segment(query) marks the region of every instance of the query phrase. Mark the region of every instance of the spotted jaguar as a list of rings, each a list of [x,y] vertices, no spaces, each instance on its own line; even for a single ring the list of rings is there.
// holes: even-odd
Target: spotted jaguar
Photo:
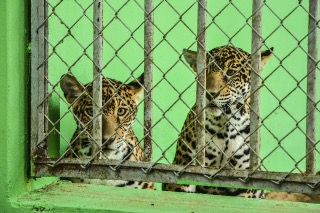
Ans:
[[[205,140],[206,144],[205,153],[205,167],[209,167],[217,169],[222,168],[240,170],[245,170],[249,168],[250,152],[248,141],[250,133],[250,112],[249,108],[250,100],[250,83],[251,61],[250,54],[241,49],[229,45],[215,48],[208,52],[206,56],[206,96],[205,119]],[[173,164],[180,165],[195,165],[197,143],[196,136],[196,125],[195,121],[196,117],[196,107],[194,106],[188,114],[178,140]],[[262,190],[233,189],[227,188],[189,185],[167,184],[163,184],[163,190],[225,195],[237,196],[255,198],[263,198],[264,194]],[[183,54],[186,61],[196,73],[197,70],[197,53],[190,50],[184,50]],[[272,48],[261,52],[261,70],[272,54]]]
[[[102,141],[101,154],[99,158],[116,160],[143,161],[143,152],[139,141],[133,131],[132,126],[135,120],[137,113],[137,108],[143,92],[143,73],[140,77],[127,84],[108,78],[103,77],[102,82]],[[77,126],[68,148],[64,157],[71,158],[84,158],[93,156],[93,144],[95,143],[92,135],[93,123],[92,125],[93,113],[93,83],[82,85],[73,75],[68,74],[61,76],[60,86],[68,103],[72,106],[72,110]],[[114,180],[84,179],[73,178],[72,182],[79,182],[92,183],[117,186],[122,187],[148,189],[155,190],[154,184],[150,182]]]

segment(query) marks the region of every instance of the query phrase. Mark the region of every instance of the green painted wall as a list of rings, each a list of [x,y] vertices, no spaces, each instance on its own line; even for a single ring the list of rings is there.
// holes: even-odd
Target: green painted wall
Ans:
[[[306,72],[307,52],[308,1],[303,1],[299,6],[298,1],[286,0],[269,0],[263,8],[263,36],[266,40],[263,49],[274,47],[275,51],[274,56],[268,64],[262,74],[265,86],[261,90],[261,114],[265,125],[261,129],[261,158],[268,157],[262,162],[269,171],[290,171],[295,167],[295,163],[299,161],[298,168],[304,171],[305,142],[305,132]],[[158,160],[162,155],[162,151],[172,146],[166,153],[167,161],[163,159],[159,162],[171,163],[175,152],[175,143],[189,109],[195,102],[195,96],[196,86],[194,82],[195,75],[180,57],[183,48],[196,49],[195,38],[197,15],[196,5],[193,0],[163,2],[159,0],[155,0],[155,16],[154,83],[155,87],[154,91],[154,141],[158,144],[154,146],[153,160]],[[55,51],[51,48],[48,53],[54,53],[49,58],[49,72],[51,84],[58,86],[54,89],[62,95],[58,83],[60,76],[70,70],[84,83],[92,81],[92,43],[93,35],[91,22],[93,10],[89,0],[81,1],[81,5],[85,10],[87,16],[83,16],[83,10],[75,1],[65,1],[61,3],[56,0],[50,0],[55,12],[49,17],[50,35],[49,40]],[[104,75],[113,78],[124,81],[130,80],[132,75],[137,76],[143,72],[143,27],[143,4],[139,5],[134,1],[110,1],[104,4],[104,23],[106,27],[104,31]],[[230,42],[234,45],[250,52],[251,46],[251,18],[251,1],[234,0],[231,5],[227,0],[208,1],[208,14],[207,45],[208,49],[218,46],[225,45]],[[63,136],[60,140],[62,154],[75,129],[75,123],[71,113],[66,114],[67,106],[64,101],[60,101],[60,110],[58,102],[58,95],[54,94],[51,98],[53,121],[57,121],[61,114],[60,130]],[[139,138],[143,138],[143,107],[141,107],[134,129]],[[84,47],[89,56],[83,55]],[[283,148],[277,148],[280,140]],[[178,14],[183,14],[180,23]],[[298,81],[300,88],[295,89]],[[180,101],[178,93],[182,93]],[[320,160],[319,153],[316,159]],[[67,29],[71,28],[69,35]],[[318,130],[318,141],[320,135]]]
[[[26,115],[27,105],[26,85],[28,73],[26,66],[26,39],[27,33],[26,29],[25,6],[23,1],[14,0],[12,1],[0,1],[0,24],[1,28],[0,33],[0,73],[1,100],[0,109],[1,113],[0,118],[1,122],[0,127],[1,143],[0,156],[0,205],[6,205],[10,197],[26,192],[27,150],[27,139],[28,135],[27,122],[27,113]]]

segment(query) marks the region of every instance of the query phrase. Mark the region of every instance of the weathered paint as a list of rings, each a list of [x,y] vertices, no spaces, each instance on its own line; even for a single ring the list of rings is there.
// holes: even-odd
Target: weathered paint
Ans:
[[[145,99],[144,100],[144,127],[145,125],[144,133],[145,137],[144,138],[144,161],[152,161],[152,155],[153,151],[152,147],[153,131],[152,132],[153,124],[153,90],[153,59],[154,37],[154,25],[153,27],[154,19],[154,14],[153,12],[154,8],[154,4],[153,0],[145,0],[144,3],[145,14],[144,15],[145,20],[144,25],[144,84],[145,90],[144,95]]]
[[[197,91],[196,110],[197,118],[196,126],[197,148],[197,158],[196,165],[205,166],[205,148],[206,144],[205,137],[205,116],[206,92],[206,33],[207,9],[207,0],[202,0],[198,2],[198,11],[197,34],[197,78],[196,76],[197,84]]]
[[[102,146],[102,116],[101,112],[102,106],[102,79],[103,55],[103,34],[102,30],[103,26],[103,1],[95,1],[93,5],[94,9],[93,26],[94,35],[93,50],[93,80],[94,78],[93,85],[93,104],[93,118],[94,116],[93,123],[93,130],[92,135],[95,141],[93,145],[94,155],[96,155],[96,158],[100,158],[101,155],[100,150]]]
[[[26,23],[25,16],[25,8],[24,1],[13,0],[0,1],[0,65],[0,85],[1,89],[0,120],[1,121],[0,128],[1,145],[0,154],[0,201],[1,211],[8,206],[10,197],[26,192],[26,174],[27,144],[27,120],[26,111],[27,107],[26,84],[28,74],[26,71],[26,51],[27,45],[25,41],[26,36],[25,27]]]
[[[28,150],[28,118],[28,92],[30,76],[28,69],[28,53],[27,49],[28,45],[29,32],[27,28],[29,25],[28,20],[29,14],[28,10],[29,6],[29,1],[13,0],[0,1],[0,24],[1,28],[0,33],[0,86],[1,90],[0,119],[1,122],[0,127],[1,146],[0,153],[0,212],[26,212],[25,209],[15,208],[12,207],[12,201],[15,197],[27,192],[29,188],[38,188],[55,180],[57,178],[43,178],[36,180],[28,180],[28,159],[29,155]]]
[[[319,180],[319,176],[302,176],[299,174],[291,174],[284,177],[283,173],[258,171],[250,175],[250,171],[232,170],[222,170],[213,178],[208,178],[214,170],[192,166],[188,167],[184,171],[179,177],[174,174],[174,171],[181,171],[184,166],[175,165],[155,164],[147,162],[138,163],[130,161],[125,162],[113,160],[97,160],[84,170],[80,165],[86,164],[88,160],[74,159],[61,159],[57,165],[56,159],[49,160],[41,159],[37,159],[34,161],[37,165],[33,171],[36,177],[55,175],[53,176],[93,178],[123,180],[132,180],[158,182],[173,183],[188,184],[196,182],[196,185],[208,185],[221,186],[225,187],[229,186],[240,188],[253,188],[292,192],[293,191],[298,191],[311,194],[320,194],[320,187],[306,187],[307,183],[311,185]],[[273,180],[283,179],[287,180],[279,184]],[[114,167],[119,168],[118,170],[111,169]],[[150,171],[147,173],[141,171]],[[242,180],[248,178],[245,182]]]
[[[317,153],[316,148],[317,139],[316,135],[317,107],[317,103],[318,84],[317,79],[318,67],[318,30],[319,14],[319,0],[314,0],[309,3],[309,19],[308,32],[309,30],[308,39],[308,48],[307,77],[307,92],[306,129],[306,174],[316,174],[316,157]]]
[[[88,213],[95,212],[105,212],[107,208],[110,212],[176,212],[174,213],[182,212],[186,213],[197,212],[293,212],[320,212],[320,205],[262,200],[250,199],[245,199],[237,197],[228,197],[186,193],[165,192],[119,188],[93,185],[75,184],[60,182],[20,197],[15,200],[16,206],[32,209],[36,211],[55,212],[84,212]]]
[[[250,133],[251,131],[250,140],[250,167],[253,171],[259,168],[260,138],[260,97],[261,79],[260,75],[261,51],[262,20],[262,0],[254,0],[252,4],[252,43],[251,54],[252,60],[251,83],[251,90],[250,95],[251,93],[250,112]]]

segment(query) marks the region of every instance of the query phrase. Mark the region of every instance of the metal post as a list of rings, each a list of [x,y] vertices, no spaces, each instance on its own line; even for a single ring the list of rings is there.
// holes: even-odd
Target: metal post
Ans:
[[[44,3],[44,20],[47,20],[43,23],[44,29],[44,36],[43,47],[44,55],[43,53],[44,58],[43,63],[43,91],[43,114],[44,112],[43,117],[44,133],[43,131],[44,140],[40,146],[44,146],[45,148],[44,152],[44,156],[48,157],[48,129],[48,120],[44,116],[49,114],[49,107],[48,86],[48,81],[47,83],[49,67],[48,66],[48,45],[47,41],[49,36],[49,24],[47,19],[48,13],[48,4],[46,0]]]
[[[145,8],[144,39],[144,85],[145,89],[144,110],[144,133],[145,137],[144,138],[144,161],[151,161],[152,157],[152,116],[153,112],[152,105],[152,99],[153,77],[153,46],[154,42],[153,40],[154,28],[153,24],[154,18],[153,10],[154,8],[154,4],[153,0],[145,0]]]
[[[38,12],[41,11],[40,6],[40,2],[31,1],[31,5],[32,10],[31,15],[32,13],[31,22],[31,28],[32,50],[31,71],[32,69],[31,76],[31,131],[31,140],[32,144],[31,151],[31,156],[34,156],[36,153],[38,139],[39,129],[38,123],[39,121],[38,109],[39,91],[39,76],[37,72],[37,71],[39,64],[39,51],[38,47],[39,43],[39,32],[38,30],[40,19]]]
[[[317,86],[317,78],[318,48],[318,28],[317,24],[318,18],[318,0],[309,0],[309,10],[308,41],[308,51],[307,74],[308,72],[307,81],[307,106],[306,129],[306,173],[315,175],[316,171],[316,152],[315,148],[316,136],[316,118]]]
[[[252,62],[251,79],[251,101],[250,106],[251,104],[250,117],[250,129],[251,133],[250,140],[250,169],[256,169],[259,165],[259,156],[258,156],[260,149],[260,133],[259,129],[260,117],[259,118],[260,112],[260,90],[261,84],[260,77],[259,73],[260,73],[261,52],[260,47],[261,49],[262,19],[262,9],[261,11],[262,1],[260,0],[253,0],[252,13],[252,47],[251,51],[252,53],[251,58]]]
[[[197,93],[196,110],[197,116],[196,125],[197,147],[198,154],[197,157],[198,163],[202,166],[204,166],[205,160],[205,113],[204,108],[205,110],[206,78],[206,16],[207,0],[198,0],[198,13],[197,36]]]
[[[103,41],[102,37],[103,21],[103,0],[96,0],[94,3],[94,32],[93,55],[93,63],[94,61],[93,70],[94,70],[93,77],[93,117],[94,117],[93,124],[93,130],[92,134],[94,139],[96,143],[93,144],[94,149],[94,155],[100,152],[102,144],[102,116],[101,112],[102,104],[102,76],[103,56]],[[96,156],[99,157],[101,153]]]
[[[33,52],[37,52],[36,57],[37,55],[36,64],[34,62],[32,68],[36,74],[33,75],[32,79],[38,81],[37,83],[33,82],[33,85],[37,84],[38,87],[37,92],[37,97],[33,96],[34,103],[32,103],[32,108],[36,106],[37,120],[38,127],[37,130],[38,131],[37,136],[32,135],[31,137],[37,139],[33,152],[33,155],[39,157],[47,157],[47,144],[45,140],[47,129],[47,123],[45,119],[45,114],[48,110],[47,105],[47,99],[45,100],[46,95],[47,97],[47,86],[45,80],[48,74],[48,70],[47,63],[46,59],[48,54],[47,50],[47,46],[46,39],[48,37],[47,22],[46,18],[47,16],[47,3],[44,1],[39,1],[37,6],[37,12],[38,16],[35,18],[38,18],[37,29],[35,33],[36,37],[34,41],[36,44],[37,50],[35,47]],[[32,134],[36,134],[33,131]]]

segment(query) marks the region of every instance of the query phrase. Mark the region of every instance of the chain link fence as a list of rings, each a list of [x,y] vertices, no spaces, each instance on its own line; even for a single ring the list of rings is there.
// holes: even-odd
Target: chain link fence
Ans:
[[[32,2],[32,76],[31,153],[33,164],[33,176],[38,177],[49,175],[67,177],[171,183],[208,185],[247,188],[258,188],[319,194],[319,153],[319,135],[316,131],[319,124],[319,101],[317,90],[319,65],[318,52],[319,4],[318,0],[302,1],[286,1],[256,0],[246,3],[235,0],[217,2],[204,0],[179,2],[166,0],[126,1],[115,1],[103,0],[87,1],[40,0]],[[205,165],[205,157],[208,150],[206,122],[207,90],[206,70],[210,68],[210,48],[225,45],[245,49],[251,53],[251,87],[250,117],[250,133],[242,146],[247,146],[250,153],[250,169],[234,169],[227,166],[236,152],[231,154],[222,153],[228,162],[218,168],[212,168]],[[183,124],[190,110],[195,110],[195,128],[190,130],[196,135],[197,141],[194,158],[184,165],[172,164]],[[126,119],[134,118],[122,133],[127,121],[112,122],[105,112],[114,98],[124,102],[129,111]],[[138,115],[121,91],[124,85],[143,85],[144,97],[137,105]],[[130,152],[120,159],[109,158],[110,144],[114,138],[119,138],[130,147]],[[81,91],[70,102],[60,87],[71,83],[65,80],[66,76],[74,76]],[[87,99],[92,109],[91,115],[87,115],[91,120],[86,121],[74,111],[88,91],[92,91]],[[197,72],[193,71],[185,60],[183,48],[197,51]],[[265,70],[260,74],[261,51],[275,48]],[[81,157],[77,148],[79,141],[92,150]],[[138,143],[129,144],[126,134],[132,131]],[[130,156],[135,152],[142,147],[142,158],[131,160]],[[114,92],[107,99],[104,95],[107,87]],[[114,130],[105,138],[107,128]],[[112,127],[107,127],[105,123],[112,123]],[[86,109],[80,107],[84,116]],[[118,79],[118,84],[109,79]]]

